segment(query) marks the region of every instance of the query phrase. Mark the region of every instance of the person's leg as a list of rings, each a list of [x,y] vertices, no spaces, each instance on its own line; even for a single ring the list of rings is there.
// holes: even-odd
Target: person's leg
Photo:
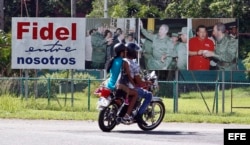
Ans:
[[[140,108],[136,117],[137,121],[145,125],[147,125],[147,124],[142,118],[143,113],[144,113],[151,101],[152,97],[152,93],[146,90],[141,88],[137,88],[138,96],[142,98],[144,98],[143,102]]]
[[[138,97],[137,91],[133,89],[129,89],[129,96],[131,96],[130,104],[129,104],[127,112],[128,115],[131,115],[131,113],[136,102]]]
[[[125,101],[125,102],[128,106],[129,102],[129,94],[130,96],[129,88],[123,84],[119,84],[118,83],[117,88],[122,90],[126,92]]]
[[[131,116],[132,111],[135,104],[137,100],[138,96],[137,91],[133,89],[129,89],[129,96],[131,96],[130,102],[125,116],[124,117],[125,120],[129,119],[128,120],[132,119]]]
[[[142,115],[146,109],[147,107],[150,103],[152,99],[152,93],[144,89],[138,88],[137,87],[138,96],[142,98],[144,98],[144,100],[138,112],[138,114],[141,114]]]

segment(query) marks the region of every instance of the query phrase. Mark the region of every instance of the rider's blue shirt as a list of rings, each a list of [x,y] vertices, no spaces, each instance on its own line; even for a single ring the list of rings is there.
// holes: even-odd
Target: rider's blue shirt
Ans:
[[[123,58],[122,57],[118,57],[114,59],[110,70],[110,77],[106,86],[108,88],[112,90],[114,90],[116,85],[117,80],[119,75],[120,74],[123,61]]]

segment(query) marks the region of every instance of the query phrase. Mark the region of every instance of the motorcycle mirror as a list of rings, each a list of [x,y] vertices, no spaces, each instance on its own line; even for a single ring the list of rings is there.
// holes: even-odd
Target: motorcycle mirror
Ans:
[[[156,77],[155,76],[155,71],[152,71],[150,74],[150,78]]]

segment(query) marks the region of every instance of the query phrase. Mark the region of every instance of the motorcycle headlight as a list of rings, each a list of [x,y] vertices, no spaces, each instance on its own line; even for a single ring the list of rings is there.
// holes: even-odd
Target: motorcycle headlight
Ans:
[[[110,104],[111,100],[111,99],[109,96],[108,98],[100,97],[98,102],[98,106],[101,106],[106,107]]]

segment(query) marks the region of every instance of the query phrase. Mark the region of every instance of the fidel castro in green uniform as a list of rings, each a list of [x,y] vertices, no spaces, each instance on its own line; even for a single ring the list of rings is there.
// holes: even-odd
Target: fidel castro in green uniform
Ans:
[[[175,56],[174,50],[174,46],[171,40],[167,35],[169,29],[168,25],[163,24],[159,29],[158,33],[157,35],[153,35],[147,32],[143,27],[142,22],[140,25],[142,34],[148,39],[152,41],[152,56],[148,61],[148,65],[152,66],[151,67],[151,70],[164,70],[169,69],[169,66],[173,60],[174,54]]]
[[[98,24],[95,26],[97,29],[97,31],[91,35],[91,42],[93,50],[92,53],[92,68],[95,69],[104,69],[105,64],[106,60],[105,61],[106,55],[106,51],[107,45],[111,44],[112,42],[112,38],[106,39],[105,38],[103,34],[104,33],[104,29],[103,24]]]
[[[236,70],[237,66],[236,67],[236,62],[238,47],[238,40],[231,37],[226,34],[225,35],[226,28],[224,24],[222,23],[218,23],[214,25],[213,30],[213,35],[214,35],[216,39],[215,50],[214,52],[210,51],[207,51],[202,54],[206,57],[209,57],[217,63],[217,66],[219,70]]]

